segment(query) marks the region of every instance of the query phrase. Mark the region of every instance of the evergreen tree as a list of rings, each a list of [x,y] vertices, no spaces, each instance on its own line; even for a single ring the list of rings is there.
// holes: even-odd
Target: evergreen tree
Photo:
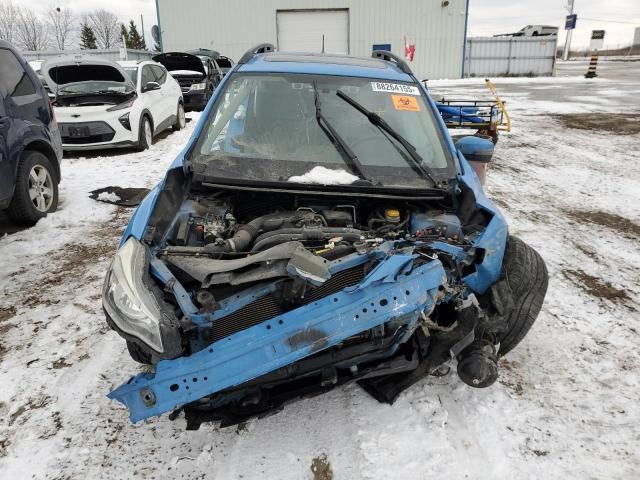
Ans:
[[[120,41],[124,41],[125,45],[122,46],[125,48],[132,48],[131,46],[129,34],[125,25],[121,23],[120,40]]]
[[[130,20],[129,29],[128,43],[129,48],[141,50],[146,50],[147,48],[145,40],[141,36],[138,32],[135,24],[133,20]]]
[[[81,28],[80,39],[80,47],[82,50],[93,49],[97,49],[97,43],[95,35],[91,27],[87,23],[83,23]]]

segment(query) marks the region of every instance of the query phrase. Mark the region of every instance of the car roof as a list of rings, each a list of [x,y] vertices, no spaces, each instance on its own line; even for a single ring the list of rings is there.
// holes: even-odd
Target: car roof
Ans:
[[[311,53],[279,52],[271,52],[264,54],[257,54],[238,68],[240,72],[261,72],[314,74],[327,75],[361,77],[410,82],[415,81],[411,76],[403,72],[395,63],[375,58],[361,58],[344,55]]]

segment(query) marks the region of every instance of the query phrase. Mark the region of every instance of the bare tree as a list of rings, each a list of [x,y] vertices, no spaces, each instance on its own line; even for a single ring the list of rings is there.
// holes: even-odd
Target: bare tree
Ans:
[[[0,4],[0,38],[9,42],[14,42],[16,34],[19,11],[18,7],[10,0],[3,0]]]
[[[16,37],[21,47],[28,51],[35,51],[47,49],[48,41],[48,32],[47,25],[37,17],[34,11],[28,8],[23,8],[19,10],[17,22]]]
[[[72,13],[69,9],[62,9],[58,7],[48,9],[48,23],[54,40],[59,50],[64,50],[66,45],[69,43],[69,37],[73,30],[75,20]]]
[[[103,49],[112,48],[120,44],[120,23],[116,15],[111,12],[104,9],[99,9],[89,13],[87,16],[89,24],[95,35],[99,47]]]

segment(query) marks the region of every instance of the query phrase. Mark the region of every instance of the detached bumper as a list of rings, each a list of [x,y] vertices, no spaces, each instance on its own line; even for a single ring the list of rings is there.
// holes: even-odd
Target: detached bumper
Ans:
[[[131,421],[136,422],[168,411],[233,386],[238,385],[285,366],[340,343],[356,334],[383,324],[395,318],[401,318],[411,332],[415,329],[422,312],[429,314],[436,304],[440,286],[446,283],[446,273],[440,261],[435,260],[412,269],[415,255],[397,254],[388,257],[377,265],[359,284],[278,316],[213,343],[207,348],[189,356],[158,362],[155,373],[139,374],[109,394],[109,398],[118,400],[128,407]]]

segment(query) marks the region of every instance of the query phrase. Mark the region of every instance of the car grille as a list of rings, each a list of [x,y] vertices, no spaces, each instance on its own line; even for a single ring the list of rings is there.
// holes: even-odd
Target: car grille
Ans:
[[[230,314],[215,321],[211,333],[211,340],[216,341],[256,325],[285,312],[276,297],[268,295],[250,303]],[[308,292],[303,301],[305,305],[360,282],[365,276],[364,266],[362,265],[336,273],[322,285]]]
[[[199,78],[178,78],[177,80],[183,93],[185,93],[189,91],[192,84],[197,83],[201,81]]]
[[[76,123],[59,123],[59,128],[63,144],[71,145],[76,144],[86,144],[106,142],[110,141],[115,137],[115,132],[106,122],[80,122]]]

